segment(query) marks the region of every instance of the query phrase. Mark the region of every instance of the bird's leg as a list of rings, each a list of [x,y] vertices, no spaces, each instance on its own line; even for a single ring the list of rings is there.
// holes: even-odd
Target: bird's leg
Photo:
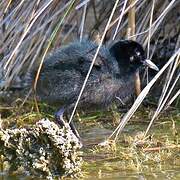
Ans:
[[[66,109],[62,108],[60,110],[55,113],[55,118],[58,123],[61,127],[65,126],[65,122],[66,123],[63,118],[63,113],[64,115],[65,110]],[[79,134],[75,127],[74,123],[71,121],[69,125],[71,129],[75,136],[79,139],[81,139]],[[65,115],[67,118],[68,119],[69,119],[67,115],[67,113],[65,113]]]
[[[62,108],[60,110],[55,113],[55,119],[57,122],[61,127],[65,126],[65,122],[63,118],[63,115],[65,110],[66,109]]]
[[[79,140],[81,139],[81,138],[75,126],[73,121],[72,120],[69,124],[73,133],[74,133]],[[66,119],[69,120],[68,113],[66,113]]]
[[[74,134],[75,134],[78,139],[82,139],[81,138],[72,120],[70,123],[70,125],[71,129]]]

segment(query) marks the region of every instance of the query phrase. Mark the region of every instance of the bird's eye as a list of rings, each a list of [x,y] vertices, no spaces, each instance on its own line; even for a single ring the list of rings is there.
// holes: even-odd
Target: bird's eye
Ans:
[[[135,53],[138,55],[136,56],[140,56],[141,53],[139,52]]]
[[[131,56],[130,59],[131,62],[135,61],[134,60],[134,56]]]

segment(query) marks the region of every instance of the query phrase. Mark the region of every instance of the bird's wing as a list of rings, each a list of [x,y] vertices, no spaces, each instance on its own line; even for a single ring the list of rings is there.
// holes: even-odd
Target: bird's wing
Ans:
[[[92,42],[86,41],[82,41],[81,43],[79,42],[71,43],[70,45],[66,46],[63,47],[51,53],[47,58],[44,63],[43,67],[43,71],[47,71],[55,69],[60,71],[71,70],[76,70],[83,73],[87,73],[92,62],[92,61],[97,49],[97,45]],[[108,53],[108,50],[104,47],[102,47],[95,61],[93,68],[94,71],[98,71],[101,70],[101,72],[105,72],[112,71],[117,68],[115,68],[111,66],[116,66],[113,58],[113,61],[112,59]]]

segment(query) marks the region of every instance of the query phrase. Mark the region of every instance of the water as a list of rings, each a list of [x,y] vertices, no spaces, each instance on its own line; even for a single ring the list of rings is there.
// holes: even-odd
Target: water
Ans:
[[[86,162],[84,168],[87,174],[84,179],[101,179],[105,180],[128,179],[132,180],[135,179],[141,180],[148,179],[180,179],[180,147],[178,143],[179,141],[179,135],[175,133],[180,129],[178,118],[176,126],[174,128],[173,122],[169,120],[162,123],[156,123],[152,129],[150,133],[152,136],[152,145],[154,142],[154,147],[159,146],[168,147],[160,151],[156,151],[142,152],[142,148],[132,148],[130,144],[140,131],[145,130],[148,124],[146,123],[132,123],[126,127],[123,133],[119,139],[120,142],[118,144],[115,151],[111,150],[94,148],[94,152],[89,150],[85,156]],[[102,127],[100,131],[97,127],[93,127],[93,128],[86,132],[85,139],[86,139],[86,143],[90,142],[89,146],[100,142],[110,135],[112,131],[108,129],[103,129]],[[131,140],[128,143],[128,138]]]
[[[138,118],[136,117],[132,118],[131,123],[126,126],[123,132],[120,136],[116,145],[116,146],[111,145],[110,147],[100,147],[96,145],[108,138],[117,125],[117,122],[112,122],[107,115],[103,115],[100,120],[96,117],[92,118],[86,118],[79,122],[77,126],[79,130],[84,143],[83,154],[84,163],[82,168],[84,179],[90,180],[92,179],[115,180],[122,179],[137,180],[166,179],[171,179],[176,180],[180,179],[180,149],[179,140],[180,120],[179,116],[172,118],[166,117],[166,119],[159,119],[154,124],[149,133],[151,136],[144,142],[137,147],[132,144],[141,136],[141,134],[147,127],[148,121],[143,115]],[[0,175],[1,179],[30,179],[33,178],[29,176],[15,175],[11,176],[6,173],[1,171]],[[165,148],[159,151],[150,149],[144,152],[142,148],[156,148],[160,146]]]

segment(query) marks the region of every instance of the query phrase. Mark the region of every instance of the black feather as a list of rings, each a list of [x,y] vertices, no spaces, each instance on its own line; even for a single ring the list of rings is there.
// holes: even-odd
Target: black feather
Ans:
[[[141,45],[136,42],[132,41],[120,41],[117,42],[109,48],[102,46],[100,50],[89,78],[79,104],[79,108],[86,109],[91,108],[104,107],[108,106],[119,97],[123,101],[127,101],[131,96],[134,92],[134,79],[133,77],[135,72],[142,64],[144,56],[144,51]],[[58,104],[59,106],[63,105],[71,109],[76,101],[85,78],[95,53],[97,49],[97,44],[93,43],[93,42],[85,40],[81,42],[75,42],[61,48],[51,53],[45,61],[42,68],[38,82],[37,87],[36,93],[40,100],[45,101],[49,103]],[[35,71],[31,73],[32,75],[32,80],[34,77]],[[134,62],[129,58],[132,56],[134,57]]]

